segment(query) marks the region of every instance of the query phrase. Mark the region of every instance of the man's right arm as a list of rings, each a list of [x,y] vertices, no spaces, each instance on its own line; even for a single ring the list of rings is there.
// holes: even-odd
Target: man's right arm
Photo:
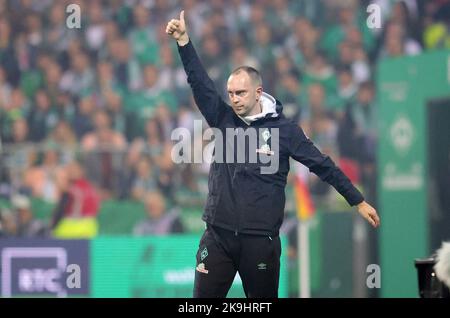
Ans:
[[[192,90],[195,101],[210,127],[216,127],[218,124],[220,119],[228,108],[216,90],[214,83],[208,75],[201,62],[191,41],[183,46],[178,45],[178,50],[187,76],[187,80]]]
[[[208,75],[201,62],[188,36],[184,16],[184,11],[181,11],[179,20],[173,19],[168,22],[166,29],[166,33],[172,36],[177,41],[178,49],[187,77],[188,82],[190,85],[197,105],[208,123],[212,127],[216,127],[228,108],[221,98],[217,91],[213,82]]]

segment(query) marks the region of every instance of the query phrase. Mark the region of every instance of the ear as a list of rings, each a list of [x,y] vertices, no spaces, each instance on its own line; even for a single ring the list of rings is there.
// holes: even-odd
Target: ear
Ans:
[[[258,101],[260,98],[262,94],[263,90],[264,89],[260,86],[256,88],[256,100]]]

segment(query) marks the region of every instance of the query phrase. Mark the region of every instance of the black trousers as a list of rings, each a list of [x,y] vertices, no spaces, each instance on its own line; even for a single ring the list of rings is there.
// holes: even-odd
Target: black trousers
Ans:
[[[225,298],[231,286],[237,271],[241,277],[245,294],[249,298],[278,298],[278,292],[280,265],[281,245],[279,236],[275,237],[241,234],[236,235],[231,231],[208,225],[201,239],[196,257],[196,268],[193,294],[194,298]]]

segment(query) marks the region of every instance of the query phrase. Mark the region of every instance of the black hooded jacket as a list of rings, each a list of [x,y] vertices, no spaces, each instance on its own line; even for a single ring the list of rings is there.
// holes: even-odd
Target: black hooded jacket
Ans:
[[[211,165],[208,184],[209,191],[202,219],[207,223],[238,233],[277,236],[283,220],[285,203],[285,189],[289,166],[290,157],[306,166],[322,180],[332,185],[347,201],[351,206],[361,203],[364,199],[362,195],[329,157],[321,153],[305,135],[301,128],[282,114],[282,104],[264,92],[262,97],[263,113],[251,121],[247,121],[235,114],[232,108],[223,101],[201,63],[191,41],[183,47],[177,46],[197,105],[209,126],[221,132],[224,137],[231,132],[235,133],[234,138],[215,139],[215,160]],[[255,130],[258,142],[253,145],[245,135]],[[240,160],[237,154],[239,146],[245,144],[245,160]],[[231,149],[231,157],[227,160],[226,151]],[[230,145],[231,139],[236,143],[234,149]],[[251,154],[256,155],[256,160],[252,160]],[[219,148],[223,148],[223,152],[217,153]],[[277,159],[278,165],[274,164]]]

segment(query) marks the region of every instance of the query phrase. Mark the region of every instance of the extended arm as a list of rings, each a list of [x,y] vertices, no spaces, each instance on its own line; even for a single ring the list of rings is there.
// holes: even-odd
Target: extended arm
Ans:
[[[321,153],[314,145],[309,138],[306,137],[303,131],[300,127],[296,126],[293,129],[290,145],[290,153],[293,158],[306,166],[322,180],[333,186],[346,200],[351,206],[357,206],[359,212],[372,226],[376,227],[380,224],[380,220],[375,209],[365,201],[363,196],[354,186],[348,178],[335,164],[331,159],[331,158]]]
[[[177,41],[179,53],[185,70],[187,75],[187,80],[190,85],[197,105],[208,123],[212,127],[216,127],[222,117],[228,109],[228,107],[223,101],[217,91],[213,82],[208,75],[201,62],[190,40],[186,29],[186,25],[184,17],[184,11],[181,11],[179,20],[173,19],[167,23],[166,33],[173,36],[172,37]]]

